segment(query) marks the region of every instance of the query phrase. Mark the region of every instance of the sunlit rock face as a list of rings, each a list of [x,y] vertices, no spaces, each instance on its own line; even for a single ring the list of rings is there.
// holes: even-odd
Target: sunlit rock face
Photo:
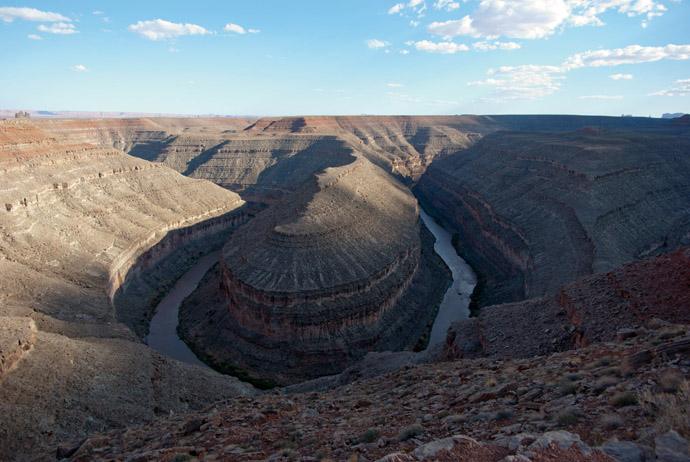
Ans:
[[[69,133],[50,133],[32,121],[0,121],[0,383],[0,460],[10,460],[36,451],[55,452],[56,441],[82,438],[86,432],[98,431],[135,421],[144,422],[160,414],[201,408],[216,400],[253,392],[251,388],[234,379],[163,358],[141,342],[152,308],[151,304],[196,258],[200,240],[207,244],[233,227],[244,202],[236,194],[205,181],[186,178],[168,167],[129,156],[118,150],[72,138]],[[119,300],[117,294],[124,294],[137,285],[137,296]],[[151,286],[136,284],[145,273]],[[159,266],[168,260],[176,264]]]

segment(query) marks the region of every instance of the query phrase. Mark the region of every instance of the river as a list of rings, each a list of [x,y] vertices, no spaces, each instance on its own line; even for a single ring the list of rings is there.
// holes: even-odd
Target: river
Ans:
[[[218,260],[219,253],[215,252],[199,259],[176,283],[167,295],[161,300],[151,321],[146,343],[161,354],[183,362],[207,367],[189,348],[179,337],[177,331],[179,308],[184,299],[194,291],[203,277]],[[445,340],[447,331],[452,322],[469,317],[470,296],[476,284],[476,276],[470,267],[456,252],[451,240],[452,236],[430,216],[420,208],[421,219],[436,239],[434,246],[436,252],[451,270],[453,282],[444,296],[432,328],[428,348]]]
[[[170,291],[157,306],[155,314],[150,323],[149,333],[146,339],[146,343],[155,350],[164,355],[180,361],[200,366],[207,367],[178,336],[177,330],[179,314],[179,308],[185,298],[195,290],[201,280],[219,259],[219,252],[214,252],[199,259],[176,283]]]
[[[427,349],[437,344],[445,341],[447,330],[454,321],[468,318],[470,313],[469,308],[471,295],[477,282],[476,276],[471,268],[457,253],[452,243],[452,235],[442,227],[420,207],[420,217],[424,223],[436,239],[434,249],[451,270],[453,282],[444,296],[433,325]]]

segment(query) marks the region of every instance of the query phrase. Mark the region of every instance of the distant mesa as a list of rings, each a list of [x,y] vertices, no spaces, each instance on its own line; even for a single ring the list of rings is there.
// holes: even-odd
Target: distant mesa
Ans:
[[[686,113],[664,113],[662,116],[663,119],[675,119],[680,118],[687,115]]]

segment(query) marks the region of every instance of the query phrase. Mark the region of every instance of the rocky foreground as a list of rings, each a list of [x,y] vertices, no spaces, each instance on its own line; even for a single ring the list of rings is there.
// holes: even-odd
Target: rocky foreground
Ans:
[[[216,404],[202,412],[165,418],[152,425],[134,427],[91,437],[76,444],[61,446],[57,454],[79,461],[96,460],[360,460],[410,461],[417,460],[503,461],[560,461],[565,460],[618,461],[690,461],[688,453],[690,390],[690,332],[687,326],[671,324],[655,319],[638,329],[621,331],[617,340],[576,350],[526,359],[509,360],[487,359],[465,360],[410,367],[371,379],[361,380],[327,392],[290,394],[278,391],[251,398],[239,398]]]

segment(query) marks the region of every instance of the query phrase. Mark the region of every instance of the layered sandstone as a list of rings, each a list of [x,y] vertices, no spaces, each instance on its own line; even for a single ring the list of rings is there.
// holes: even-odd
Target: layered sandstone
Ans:
[[[641,134],[587,130],[563,134],[502,132],[489,135],[468,150],[436,161],[422,178],[415,190],[426,206],[448,227],[458,233],[458,249],[479,274],[481,290],[476,300],[480,306],[523,299],[552,293],[564,284],[586,275],[610,270],[635,259],[665,252],[690,241],[690,218],[688,194],[690,187],[690,139],[686,136],[675,136],[652,132]]]
[[[429,263],[421,263],[420,228],[416,201],[404,187],[363,157],[344,154],[338,167],[330,167],[299,188],[286,200],[269,208],[232,236],[224,248],[220,271],[222,314],[211,312],[200,298],[198,308],[187,304],[183,310],[182,334],[194,350],[218,365],[223,357],[227,367],[241,370],[251,376],[283,383],[337,372],[372,349],[396,349],[413,347],[427,326],[445,289],[445,284],[423,303],[412,299],[414,280],[427,277]],[[212,329],[208,339],[204,338],[204,329]],[[427,280],[427,289],[436,287]],[[215,321],[205,322],[204,315]],[[220,340],[228,346],[219,346]]]
[[[135,334],[142,335],[157,291],[174,282],[208,242],[227,233],[242,219],[242,201],[237,195],[205,181],[189,179],[163,166],[125,155],[120,151],[78,141],[71,142],[28,121],[0,121],[0,275],[0,376],[0,459],[27,454],[56,438],[73,437],[94,429],[103,429],[141,419],[149,419],[158,413],[197,408],[217,399],[252,392],[236,380],[160,357],[141,343]],[[156,287],[145,287],[141,280],[156,280]],[[139,289],[135,298],[125,296],[135,287]]]
[[[477,116],[420,117],[416,116],[384,117],[365,116],[357,117],[311,116],[268,118],[256,120],[237,118],[191,118],[187,119],[155,118],[83,120],[43,120],[38,122],[44,129],[55,135],[116,148],[147,160],[161,162],[188,176],[208,179],[233,190],[247,194],[249,199],[274,201],[287,187],[298,185],[304,178],[294,181],[281,172],[293,170],[296,163],[301,170],[309,168],[308,164],[300,165],[305,158],[318,159],[313,153],[327,155],[334,138],[367,156],[373,162],[401,177],[413,180],[419,177],[434,159],[468,147],[484,134],[495,130],[501,126],[489,118]],[[319,171],[325,165],[313,165],[309,174]]]

